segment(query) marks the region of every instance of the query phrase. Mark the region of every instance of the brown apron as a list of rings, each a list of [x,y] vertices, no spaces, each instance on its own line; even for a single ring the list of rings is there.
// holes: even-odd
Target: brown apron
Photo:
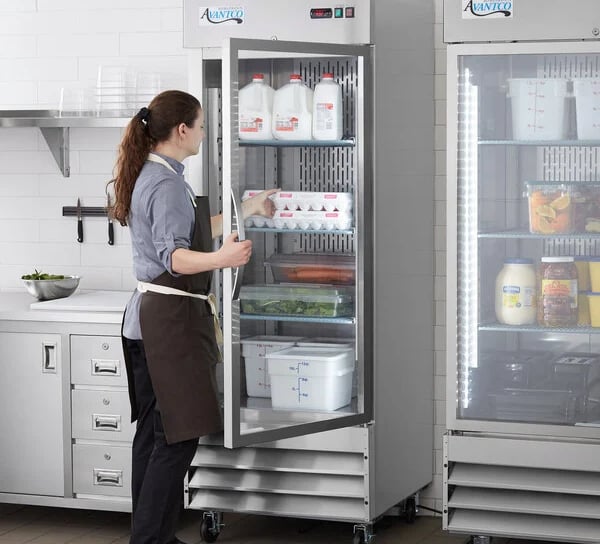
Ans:
[[[213,317],[209,303],[205,300],[188,296],[157,293],[149,291],[142,294],[140,309],[140,324],[148,368],[167,440],[170,444],[221,431],[223,426],[216,385],[215,367],[221,357],[216,340]],[[204,295],[209,293],[212,271],[174,277],[166,270],[150,283],[156,285]],[[212,239],[208,197],[195,197],[195,225],[190,249],[203,252],[212,252]],[[136,403],[131,366],[126,359],[130,387],[129,391],[132,408],[132,421],[136,418]]]

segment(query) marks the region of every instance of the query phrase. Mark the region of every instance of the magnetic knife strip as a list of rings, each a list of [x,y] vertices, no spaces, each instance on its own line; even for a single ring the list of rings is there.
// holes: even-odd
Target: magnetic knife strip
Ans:
[[[105,217],[107,216],[107,209],[104,207],[89,207],[81,206],[81,216],[98,217],[102,216]],[[63,206],[62,211],[62,216],[77,216],[78,214],[76,206]]]

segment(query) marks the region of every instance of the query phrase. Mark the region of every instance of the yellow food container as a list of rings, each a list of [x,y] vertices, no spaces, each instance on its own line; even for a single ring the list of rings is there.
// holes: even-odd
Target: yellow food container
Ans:
[[[589,265],[590,257],[575,257],[575,264],[577,269],[578,275],[578,289],[581,291],[588,291],[592,290],[590,280],[590,270]]]
[[[588,326],[591,324],[590,308],[590,304],[589,299],[590,292],[582,292],[581,290],[578,294],[578,318],[577,325]],[[600,303],[600,299],[598,302]]]
[[[590,316],[591,327],[600,327],[600,293],[596,292],[588,292],[588,297]]]
[[[600,293],[600,258],[589,258],[588,262],[589,264],[590,287],[592,292]]]

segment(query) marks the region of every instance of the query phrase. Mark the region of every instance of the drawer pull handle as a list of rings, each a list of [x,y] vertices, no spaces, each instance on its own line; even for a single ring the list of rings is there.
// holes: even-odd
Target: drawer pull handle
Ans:
[[[120,366],[118,360],[92,359],[92,375],[97,376],[97,375],[102,376],[106,375],[119,376],[120,374]]]
[[[93,430],[110,431],[115,431],[119,432],[121,429],[121,416],[116,415],[109,415],[93,414]]]
[[[123,486],[123,470],[112,470],[94,469],[94,485],[104,486],[121,487]]]
[[[43,366],[42,371],[46,373],[57,373],[57,343],[42,342],[43,352]]]

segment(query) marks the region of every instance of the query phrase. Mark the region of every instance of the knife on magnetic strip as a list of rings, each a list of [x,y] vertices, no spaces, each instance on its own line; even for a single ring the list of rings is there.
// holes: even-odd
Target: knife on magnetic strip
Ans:
[[[83,225],[82,214],[80,200],[78,197],[77,202],[76,212],[77,214],[77,242],[82,243],[84,238],[83,237]]]
[[[106,208],[107,206],[108,228],[108,245],[114,245],[114,228],[111,216],[112,211],[111,209],[110,194],[107,193],[107,201]]]

